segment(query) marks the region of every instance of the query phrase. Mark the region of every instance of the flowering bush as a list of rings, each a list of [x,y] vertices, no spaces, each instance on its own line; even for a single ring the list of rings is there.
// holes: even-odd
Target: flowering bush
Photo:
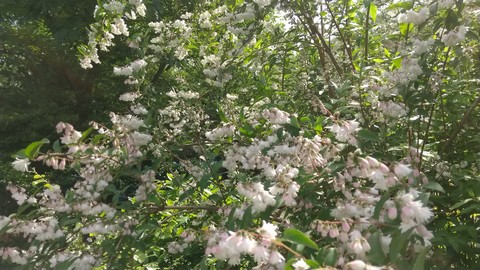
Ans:
[[[475,251],[461,251],[466,247],[478,249],[474,220],[478,215],[477,200],[480,189],[472,181],[478,181],[479,150],[457,143],[457,137],[479,143],[472,130],[479,127],[469,121],[477,116],[479,51],[478,23],[479,3],[472,1],[397,2],[245,1],[206,1],[174,21],[149,21],[148,5],[139,0],[100,1],[94,14],[97,22],[91,25],[88,44],[80,47],[82,68],[89,68],[102,62],[98,51],[107,51],[116,43],[127,45],[132,51],[127,64],[112,69],[132,89],[118,98],[130,104],[129,112],[111,112],[111,124],[91,122],[88,130],[81,132],[68,123],[59,123],[56,128],[61,137],[52,144],[51,150],[42,151],[49,140],[36,141],[19,153],[12,165],[18,170],[33,173],[37,190],[32,195],[13,183],[7,187],[20,206],[17,214],[0,218],[0,234],[21,235],[28,243],[27,248],[1,247],[0,254],[3,259],[33,269],[416,269],[457,266],[474,266],[479,259]],[[32,169],[30,161],[40,161],[56,170],[74,169],[81,178],[71,189],[63,190]],[[462,260],[437,261],[453,248]],[[447,199],[443,194],[458,194],[456,198]],[[448,233],[457,223],[463,227]]]

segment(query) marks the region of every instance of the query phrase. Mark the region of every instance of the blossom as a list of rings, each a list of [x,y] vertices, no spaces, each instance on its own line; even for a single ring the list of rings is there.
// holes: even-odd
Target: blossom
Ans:
[[[258,6],[262,8],[270,4],[271,2],[271,0],[254,0],[254,1]]]
[[[282,265],[285,261],[285,258],[276,250],[273,250],[270,255],[270,256],[269,260],[270,264],[280,266],[278,265]]]
[[[452,7],[455,3],[455,1],[453,0],[439,0],[438,3],[438,7],[441,8],[447,8],[447,9]]]
[[[124,4],[118,1],[111,1],[111,2],[104,4],[103,7],[107,10],[114,13],[122,14],[124,9]]]
[[[359,260],[355,260],[355,261],[350,262],[345,265],[344,269],[347,270],[365,270],[367,265],[363,261]]]
[[[434,41],[433,39],[425,40],[427,41],[416,39],[414,39],[413,42],[413,49],[414,49],[413,53],[417,55],[427,52],[430,46],[433,45]]]
[[[403,106],[399,103],[393,101],[389,101],[387,102],[380,102],[379,107],[380,110],[382,110],[383,114],[393,118],[398,118],[406,115],[408,113],[407,112],[404,106]]]
[[[274,196],[264,189],[263,183],[255,182],[257,183],[245,184],[239,183],[237,186],[237,190],[239,194],[243,195],[252,201],[254,210],[261,212],[265,211],[268,206],[273,206],[276,202]]]
[[[133,101],[139,97],[140,95],[139,93],[133,92],[129,92],[122,94],[119,98],[119,100],[129,102]]]
[[[460,26],[457,31],[450,31],[445,35],[443,35],[441,40],[445,45],[446,46],[454,46],[458,44],[464,40],[465,39],[465,35],[467,30],[466,27],[462,26]]]
[[[16,160],[12,162],[12,164],[15,170],[19,171],[24,172],[28,171],[28,166],[30,163],[30,161],[26,158],[22,159],[16,158]]]
[[[310,269],[310,266],[302,259],[299,260],[293,264],[292,263],[292,267],[296,270],[305,270]]]
[[[114,67],[113,73],[116,75],[119,75],[128,76],[132,75],[133,71],[133,69],[132,68],[127,66],[128,67]]]
[[[397,176],[401,178],[405,177],[411,174],[412,170],[409,165],[407,165],[399,163],[395,166],[394,171]]]
[[[278,226],[272,224],[267,222],[263,221],[263,226],[256,231],[269,239],[275,239],[278,233],[276,231],[278,228]]]
[[[354,120],[350,120],[346,121],[336,121],[332,126],[328,127],[334,134],[337,140],[341,141],[342,142],[347,142],[352,145],[356,145],[357,141],[355,137],[356,132],[359,130],[359,122],[358,122]]]
[[[122,35],[129,36],[128,27],[122,18],[115,18],[114,21],[115,22],[110,25],[110,30],[112,34],[117,35]]]
[[[136,132],[132,133],[132,138],[136,146],[141,146],[146,145],[152,140],[152,136],[148,134],[138,133],[140,132],[134,131]]]
[[[270,123],[275,124],[286,124],[290,122],[290,114],[276,108],[271,108],[273,109],[265,110],[263,113],[263,115]]]
[[[416,25],[419,25],[423,23],[428,19],[429,13],[429,9],[424,7],[418,12],[416,12],[412,10],[410,10],[403,14],[399,16],[399,19],[398,19],[400,23],[412,23]]]

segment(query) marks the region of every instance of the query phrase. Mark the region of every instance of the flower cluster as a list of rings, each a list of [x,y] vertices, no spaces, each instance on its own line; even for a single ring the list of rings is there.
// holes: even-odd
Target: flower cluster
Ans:
[[[280,254],[275,244],[275,240],[277,235],[277,226],[269,223],[263,222],[263,226],[257,229],[257,233],[251,233],[246,231],[232,232],[227,233],[223,232],[218,232],[214,233],[213,237],[209,237],[206,253],[211,254],[220,260],[228,260],[228,264],[233,265],[238,265],[240,262],[241,256],[248,255],[252,256],[259,267],[263,265],[269,265],[277,269],[283,269],[285,262],[284,256]]]

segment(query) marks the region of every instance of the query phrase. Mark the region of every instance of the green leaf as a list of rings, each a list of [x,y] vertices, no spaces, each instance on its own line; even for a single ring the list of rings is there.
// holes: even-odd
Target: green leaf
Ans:
[[[423,248],[421,252],[418,255],[417,259],[416,259],[414,264],[412,270],[424,270],[425,268],[425,260],[428,249],[427,248]]]
[[[377,12],[377,8],[375,4],[374,3],[370,3],[369,10],[370,15],[373,21],[376,22]]]
[[[313,260],[305,260],[305,261],[310,267],[315,269],[320,267],[321,266],[317,261]]]
[[[300,120],[301,123],[307,123],[311,121],[309,117],[305,116],[303,117],[301,117]]]
[[[449,31],[453,29],[457,26],[459,25],[459,20],[457,14],[451,9],[449,9],[447,15],[446,19],[445,24],[446,29]]]
[[[329,168],[331,171],[331,173],[335,173],[340,171],[344,169],[345,167],[345,162],[344,162],[340,160],[341,161],[336,161],[332,163],[329,167]]]
[[[391,56],[391,55],[387,48],[384,48],[384,53],[387,58],[390,58]]]
[[[337,258],[337,252],[336,248],[331,247],[327,249],[325,253],[324,263],[329,266],[333,266],[336,264]]]
[[[466,199],[462,201],[458,202],[451,207],[450,210],[453,210],[460,207],[473,200],[472,198],[467,198],[469,199]]]
[[[244,126],[239,128],[239,130],[241,134],[246,136],[247,137],[254,138],[255,136],[255,130],[251,124],[247,123],[245,123]]]
[[[371,249],[368,254],[368,257],[371,262],[376,265],[384,265],[385,261],[386,258],[382,248],[381,239],[382,235],[381,231],[378,231],[373,234],[372,234],[368,240],[368,241],[370,245]]]
[[[411,1],[405,1],[403,2],[399,2],[392,4],[387,7],[387,10],[402,9],[408,10],[412,9],[413,5],[413,2]]]
[[[252,210],[252,206],[249,206],[244,212],[242,219],[242,228],[246,228],[244,229],[250,228],[253,219]]]
[[[89,128],[83,132],[81,137],[79,141],[82,141],[90,135],[93,130],[93,128],[91,127]]]
[[[227,221],[226,226],[228,230],[235,230],[235,222],[236,218],[234,216],[236,210],[235,206],[234,208],[232,208],[229,214]]]
[[[55,267],[56,270],[65,270],[70,269],[70,267],[76,260],[76,258],[74,258],[69,260],[63,261],[58,263]]]
[[[292,135],[294,136],[298,136],[300,134],[300,130],[302,130],[297,126],[291,124],[287,124],[285,127],[286,131]],[[298,125],[298,122],[297,123]]]
[[[229,121],[228,117],[226,115],[223,111],[219,105],[217,111],[220,118],[223,122],[228,123]]]
[[[378,141],[379,139],[378,135],[368,130],[364,129],[363,129],[358,132],[358,137],[364,140],[371,141]]]
[[[319,117],[317,117],[314,125],[314,130],[318,133],[316,134],[320,134],[323,130],[323,118]]]
[[[279,128],[278,130],[277,128],[276,134],[279,140],[282,140],[284,134],[284,130],[283,128]]]
[[[204,256],[200,264],[200,269],[203,270],[207,270],[209,269],[207,265],[207,256]]]
[[[190,197],[191,197],[191,194],[192,196],[195,190],[192,188],[190,189],[189,189],[182,193],[179,197],[179,202],[180,202]]]
[[[383,194],[381,198],[377,204],[376,204],[373,215],[373,218],[377,220],[379,219],[380,213],[385,203],[389,198],[390,197],[390,193],[388,192],[384,194]]]
[[[223,200],[222,196],[221,196],[218,194],[213,194],[209,196],[208,199],[213,201],[217,203],[219,203]]]
[[[413,229],[412,227],[411,229],[402,234],[396,233],[395,233],[390,244],[390,260],[394,261],[398,258],[402,258],[404,253],[404,249],[405,249],[409,238]]]
[[[27,146],[27,147],[25,150],[25,154],[29,159],[33,159],[36,158],[40,150],[40,149],[44,144],[49,143],[49,140],[45,138],[40,141],[38,141],[34,142]]]
[[[295,127],[300,129],[300,125],[298,120],[297,117],[293,117],[295,116],[291,117],[290,122],[291,125]]]
[[[412,31],[414,26],[413,24],[401,23],[399,27],[400,29],[400,33],[404,36],[408,33],[406,32],[410,32]]]
[[[46,183],[48,182],[44,179],[38,179],[40,180],[36,180],[31,183],[33,184],[31,185],[36,186],[41,183]]]
[[[285,229],[282,240],[284,240],[289,242],[306,246],[314,249],[318,249],[318,247],[316,243],[309,238],[309,236],[298,230],[293,228]]]
[[[402,67],[401,66],[402,58],[400,57],[398,57],[392,60],[392,66],[398,69]]]
[[[52,149],[53,147],[54,152],[60,153],[62,150],[61,151],[60,141],[58,140],[57,139],[54,143]]]
[[[442,193],[445,193],[445,191],[441,185],[439,183],[435,182],[429,182],[428,184],[424,185],[424,188],[432,190],[438,191]]]

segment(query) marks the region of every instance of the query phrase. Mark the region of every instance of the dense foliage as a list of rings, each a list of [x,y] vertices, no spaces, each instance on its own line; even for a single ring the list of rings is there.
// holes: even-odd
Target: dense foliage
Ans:
[[[140,0],[99,0],[88,33],[88,42],[78,47],[83,69],[112,64],[113,75],[126,84],[108,124],[93,120],[83,133],[64,121],[55,126],[61,137],[53,142],[45,139],[34,142],[18,153],[13,168],[33,174],[33,188],[26,189],[13,178],[7,188],[19,206],[17,213],[0,217],[0,237],[24,238],[22,245],[0,248],[1,258],[24,269],[414,269],[473,269],[480,263],[478,238],[480,146],[479,141],[480,98],[478,72],[480,65],[479,28],[480,2],[451,0],[390,2],[386,1],[278,1],[266,0],[206,1],[174,7],[179,16],[161,14],[156,0],[145,4]],[[33,162],[75,175],[68,186],[36,170]],[[96,85],[106,91],[115,84],[105,79]],[[117,54],[114,62],[107,55]]]

